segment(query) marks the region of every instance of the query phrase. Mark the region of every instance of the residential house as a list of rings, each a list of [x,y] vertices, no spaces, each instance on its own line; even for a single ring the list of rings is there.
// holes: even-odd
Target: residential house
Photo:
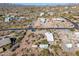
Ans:
[[[41,11],[40,16],[43,16],[44,14],[44,12],[42,12]]]
[[[11,43],[10,38],[4,37],[0,37],[0,47],[2,47],[3,46]]]
[[[10,17],[6,17],[5,20],[5,22],[9,22],[10,21]]]

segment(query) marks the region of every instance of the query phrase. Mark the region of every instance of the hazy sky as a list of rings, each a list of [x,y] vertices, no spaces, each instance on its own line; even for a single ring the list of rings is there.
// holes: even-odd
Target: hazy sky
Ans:
[[[18,3],[21,5],[39,5],[37,6],[44,5],[66,5],[68,3]]]

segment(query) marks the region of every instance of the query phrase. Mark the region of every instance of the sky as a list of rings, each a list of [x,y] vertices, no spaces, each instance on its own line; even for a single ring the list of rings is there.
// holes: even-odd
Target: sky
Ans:
[[[68,5],[70,3],[16,3],[19,5],[30,5],[41,6],[47,6],[47,5],[51,6],[54,5],[52,6],[61,5]]]
[[[0,3],[79,3],[79,0],[0,0]]]

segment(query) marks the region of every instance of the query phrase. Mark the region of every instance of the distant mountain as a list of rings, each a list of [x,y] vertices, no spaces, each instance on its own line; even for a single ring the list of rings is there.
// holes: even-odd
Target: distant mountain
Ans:
[[[8,8],[9,7],[20,7],[24,5],[20,5],[12,3],[0,3],[0,7]]]
[[[12,7],[17,7],[30,6],[70,6],[79,5],[78,3],[0,3],[0,7],[7,7],[5,8]]]
[[[15,4],[17,5],[30,6],[68,6],[79,5],[79,3],[17,3],[19,4]]]

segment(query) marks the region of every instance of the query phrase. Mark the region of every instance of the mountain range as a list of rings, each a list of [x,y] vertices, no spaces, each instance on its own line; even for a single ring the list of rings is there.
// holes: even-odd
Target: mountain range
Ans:
[[[17,7],[30,6],[68,6],[79,5],[78,3],[0,3],[0,7]]]

